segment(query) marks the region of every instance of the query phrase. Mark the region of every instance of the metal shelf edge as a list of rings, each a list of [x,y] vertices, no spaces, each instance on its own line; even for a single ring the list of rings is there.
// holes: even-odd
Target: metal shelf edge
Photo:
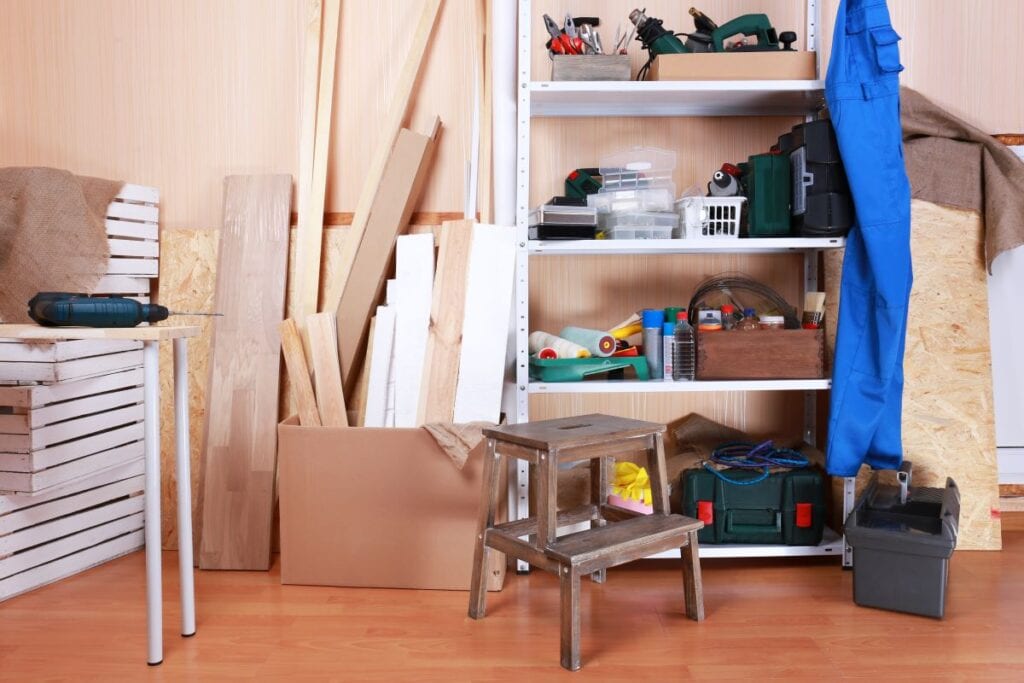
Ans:
[[[528,386],[529,393],[534,394],[625,393],[681,393],[704,392],[739,391],[817,391],[830,389],[830,379],[795,380],[742,380],[720,381],[668,382],[656,380],[600,380],[576,382],[531,382]]]

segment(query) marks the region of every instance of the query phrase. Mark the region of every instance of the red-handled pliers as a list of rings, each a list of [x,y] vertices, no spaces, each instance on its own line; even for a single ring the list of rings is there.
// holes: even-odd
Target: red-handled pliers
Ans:
[[[582,54],[582,41],[577,37],[574,39],[562,31],[549,15],[544,13],[543,18],[545,26],[551,37],[546,46],[552,54]]]

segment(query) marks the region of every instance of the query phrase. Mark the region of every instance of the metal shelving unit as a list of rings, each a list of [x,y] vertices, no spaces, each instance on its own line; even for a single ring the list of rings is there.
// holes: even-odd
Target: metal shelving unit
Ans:
[[[674,383],[630,381],[590,381],[567,383],[530,382],[528,372],[529,296],[529,262],[531,257],[562,256],[594,257],[611,255],[752,254],[803,253],[805,291],[818,289],[818,251],[845,247],[844,239],[812,238],[685,240],[532,241],[528,239],[531,121],[535,117],[602,116],[804,116],[810,121],[823,104],[824,81],[576,82],[545,82],[531,80],[532,27],[540,20],[531,13],[531,0],[518,0],[517,137],[515,206],[518,250],[516,270],[514,324],[515,353],[514,418],[517,423],[529,420],[529,395],[540,394],[759,391],[805,391],[804,440],[813,445],[816,441],[815,392],[830,388],[830,380],[737,381]],[[852,552],[838,533],[828,528],[819,546],[751,545],[701,546],[701,558],[742,557],[842,556],[844,566],[852,565]],[[520,464],[509,476],[510,519],[528,517],[528,469]],[[819,19],[818,0],[806,0],[807,49],[815,52]],[[844,514],[853,508],[854,478],[844,479]],[[520,561],[518,569],[525,572],[529,567]],[[664,557],[678,557],[678,553],[666,553]]]

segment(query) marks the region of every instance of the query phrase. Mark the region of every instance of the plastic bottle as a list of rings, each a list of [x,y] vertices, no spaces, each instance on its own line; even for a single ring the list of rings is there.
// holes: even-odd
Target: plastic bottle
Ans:
[[[721,311],[723,330],[732,330],[735,328],[737,321],[735,315],[735,307],[731,304],[725,304],[721,306]]]
[[[695,379],[695,366],[696,362],[694,330],[687,320],[687,311],[680,311],[677,316],[673,347],[673,381],[691,381]]]
[[[752,331],[760,329],[760,324],[753,308],[746,308],[744,311],[744,318],[736,324],[736,330],[741,331]]]
[[[674,359],[675,339],[674,337],[676,326],[675,322],[666,321],[663,325],[663,380],[669,382],[674,381]]]
[[[663,379],[663,337],[664,311],[655,309],[644,309],[642,313],[642,335],[645,357],[647,361],[649,370],[649,379],[654,380]]]

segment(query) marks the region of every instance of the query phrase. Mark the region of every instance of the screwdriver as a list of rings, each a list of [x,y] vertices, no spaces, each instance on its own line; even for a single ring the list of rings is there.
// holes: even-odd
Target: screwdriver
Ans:
[[[28,315],[39,324],[45,326],[116,327],[134,327],[143,322],[153,323],[165,320],[171,315],[188,315],[219,316],[224,314],[216,313],[202,313],[174,312],[163,306],[152,304],[143,304],[128,298],[113,296],[102,297],[62,292],[41,292],[30,300],[28,306]]]

